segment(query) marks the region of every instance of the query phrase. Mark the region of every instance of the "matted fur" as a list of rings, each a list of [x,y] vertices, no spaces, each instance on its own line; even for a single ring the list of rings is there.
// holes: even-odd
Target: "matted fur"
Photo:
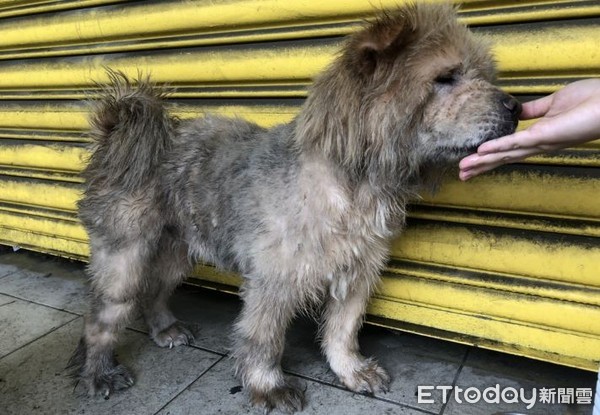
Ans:
[[[212,116],[178,122],[168,115],[160,88],[153,87],[147,78],[132,83],[121,73],[111,72],[111,81],[91,120],[96,149],[84,174],[87,181],[85,195],[80,204],[80,216],[89,233],[91,244],[92,307],[78,351],[71,363],[90,391],[108,396],[112,390],[132,385],[134,377],[113,357],[118,331],[137,306],[141,306],[155,342],[163,347],[191,342],[191,334],[177,322],[167,307],[168,295],[190,269],[192,261],[207,261],[245,276],[241,294],[245,306],[234,327],[232,352],[237,372],[254,405],[286,411],[301,410],[305,399],[299,387],[288,383],[280,367],[285,331],[290,321],[298,312],[323,303],[321,330],[324,355],[343,384],[354,391],[374,393],[388,389],[389,375],[372,359],[363,358],[358,349],[357,334],[362,322],[368,298],[388,257],[390,241],[404,226],[406,204],[424,188],[430,188],[443,171],[484,141],[514,131],[519,110],[519,103],[493,86],[495,71],[487,47],[458,22],[451,5],[409,5],[382,15],[346,40],[338,58],[317,78],[299,115],[292,122],[268,130],[243,120]]]

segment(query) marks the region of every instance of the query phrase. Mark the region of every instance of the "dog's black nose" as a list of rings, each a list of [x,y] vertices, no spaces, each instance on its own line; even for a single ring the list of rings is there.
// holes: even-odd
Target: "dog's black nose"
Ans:
[[[510,111],[514,118],[518,118],[522,110],[522,106],[520,102],[510,95],[506,95],[504,99],[502,101],[503,106],[508,110]]]

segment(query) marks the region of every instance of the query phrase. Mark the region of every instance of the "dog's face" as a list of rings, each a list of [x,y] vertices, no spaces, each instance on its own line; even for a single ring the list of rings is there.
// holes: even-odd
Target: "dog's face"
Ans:
[[[391,124],[395,121],[402,126],[396,132],[406,138],[398,144],[409,147],[418,155],[421,163],[454,162],[474,151],[484,141],[512,133],[516,128],[521,106],[516,100],[493,85],[496,69],[487,45],[457,21],[454,9],[449,5],[445,7],[420,5],[402,9],[401,13],[384,16],[354,36],[347,51],[350,64],[357,68],[375,112],[386,115],[386,120],[381,117],[380,124]]]
[[[422,122],[417,132],[418,148],[423,157],[430,161],[444,161],[453,162],[475,151],[482,142],[511,133],[516,129],[521,106],[515,99],[492,85],[494,73],[491,58],[486,54],[473,61],[469,51],[452,51],[444,56],[432,56],[424,55],[424,59],[428,59],[435,64],[423,73],[422,84],[427,93],[422,102]]]

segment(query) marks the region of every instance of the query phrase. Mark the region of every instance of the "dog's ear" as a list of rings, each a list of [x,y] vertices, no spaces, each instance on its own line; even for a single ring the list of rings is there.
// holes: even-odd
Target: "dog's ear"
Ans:
[[[373,74],[378,65],[395,58],[413,39],[417,28],[414,17],[405,9],[394,14],[384,13],[362,30],[355,34],[351,45],[354,64],[363,75],[368,76]]]

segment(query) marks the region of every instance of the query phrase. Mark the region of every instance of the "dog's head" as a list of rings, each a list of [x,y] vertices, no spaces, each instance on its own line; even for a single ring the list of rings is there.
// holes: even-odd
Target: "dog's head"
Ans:
[[[395,12],[384,14],[364,29],[351,36],[344,52],[343,60],[347,68],[351,68],[363,90],[363,102],[371,102],[371,117],[377,117],[374,111],[380,112],[379,123],[400,123],[404,128],[396,131],[408,139],[425,161],[455,161],[473,151],[484,141],[512,133],[516,128],[521,108],[519,102],[493,85],[496,73],[494,62],[485,42],[475,36],[457,20],[455,9],[449,4],[407,5]]]
[[[486,43],[472,34],[466,27],[458,22],[455,9],[449,4],[421,4],[404,6],[393,12],[384,13],[364,28],[349,37],[339,57],[316,80],[304,108],[297,121],[296,139],[305,147],[315,150],[340,163],[349,171],[359,176],[369,175],[379,181],[413,175],[424,166],[447,165],[474,151],[482,142],[513,132],[516,127],[521,107],[516,100],[493,85],[496,72],[494,63]]]

